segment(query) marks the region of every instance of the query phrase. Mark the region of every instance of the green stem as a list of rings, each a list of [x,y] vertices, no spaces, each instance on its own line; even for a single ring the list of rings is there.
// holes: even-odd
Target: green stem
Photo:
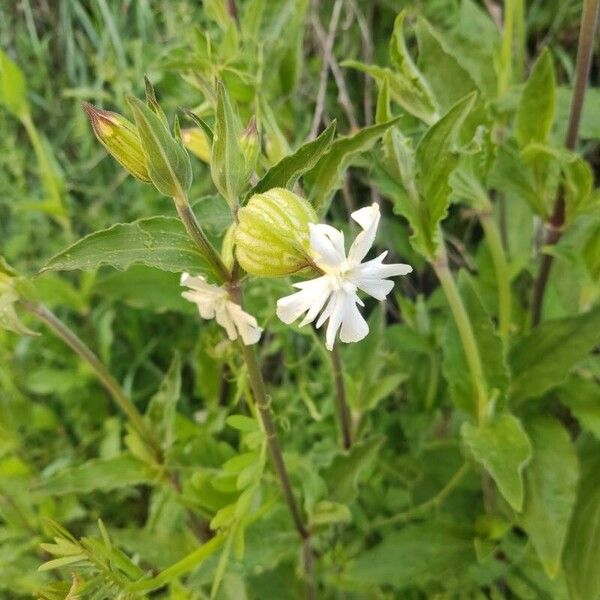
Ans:
[[[419,517],[440,506],[447,497],[457,488],[469,471],[469,463],[464,463],[440,491],[434,496],[421,504],[388,518],[377,520],[371,525],[371,529],[376,529],[387,526],[406,522]]]
[[[223,262],[219,254],[209,240],[196,218],[192,210],[187,196],[183,192],[173,198],[177,212],[189,236],[198,246],[218,277],[219,277],[222,283],[231,279],[231,274]]]
[[[90,366],[96,377],[113,399],[118,407],[124,412],[135,430],[140,436],[159,456],[160,450],[154,438],[143,417],[119,384],[104,365],[92,351],[74,332],[43,304],[36,304],[20,299],[19,304],[22,308],[41,321],[46,325],[85,362]]]
[[[511,301],[510,277],[506,255],[503,245],[500,232],[494,220],[489,212],[479,214],[479,218],[485,233],[487,243],[491,256],[495,271],[498,291],[498,302],[499,310],[498,314],[499,322],[499,332],[504,348],[507,348],[510,333],[511,315],[512,310]]]
[[[487,417],[487,395],[486,384],[481,359],[473,330],[472,325],[454,279],[448,266],[445,255],[431,263],[444,291],[458,329],[470,374],[475,401],[477,418],[480,425],[484,423]]]
[[[327,352],[330,356],[334,378],[336,393],[336,405],[339,423],[342,434],[343,446],[345,450],[349,450],[352,446],[351,417],[349,408],[347,403],[345,387],[341,362],[339,354],[338,346],[334,345],[333,351]]]
[[[440,362],[436,352],[432,351],[429,356],[430,362],[430,369],[429,380],[425,398],[425,408],[429,411],[433,406],[438,391],[440,371]]]
[[[34,304],[21,299],[18,304],[25,310],[45,324],[86,363],[90,366],[96,377],[130,421],[134,429],[152,452],[157,462],[162,462],[162,452],[160,447],[141,414],[123,390],[121,386],[104,365],[92,351],[74,332],[43,304]],[[191,509],[186,509],[190,528],[199,541],[204,541],[211,535],[207,524],[200,520]],[[167,473],[167,481],[179,496],[182,492],[177,474]]]
[[[253,346],[240,344],[246,365],[255,403],[265,432],[272,461],[287,505],[296,529],[303,543],[304,566],[306,581],[306,596],[311,600],[316,597],[313,568],[313,554],[311,546],[311,533],[304,523],[299,507],[294,496],[289,475],[283,457],[266,392],[264,381]]]

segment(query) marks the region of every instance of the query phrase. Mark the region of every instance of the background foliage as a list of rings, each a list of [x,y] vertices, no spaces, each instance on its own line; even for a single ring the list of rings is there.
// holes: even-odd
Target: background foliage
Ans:
[[[335,383],[329,358],[315,330],[284,327],[275,317],[275,300],[289,291],[287,280],[251,279],[245,303],[266,330],[259,353],[293,487],[312,535],[319,598],[567,598],[590,600],[600,597],[600,452],[599,192],[594,185],[599,166],[600,112],[597,44],[576,154],[564,145],[573,86],[581,1],[528,1],[523,15],[518,1],[427,0],[422,2],[249,0],[237,3],[237,23],[224,1],[113,0],[4,1],[0,9],[0,254],[0,321],[14,331],[0,330],[0,598],[295,598],[303,596],[302,546],[285,506],[250,399],[248,375],[237,351],[214,322],[200,321],[194,306],[180,298],[179,272],[201,264],[197,250],[181,238],[173,202],[125,174],[96,141],[81,105],[82,100],[130,115],[126,97],[142,96],[147,73],[170,120],[182,106],[214,125],[219,79],[244,125],[255,115],[262,138],[256,190],[297,183],[328,221],[347,229],[349,211],[380,200],[385,222],[377,244],[416,269],[384,304],[367,303],[371,333],[363,342],[339,348],[355,437],[351,450],[342,449],[335,415]],[[49,307],[91,347],[144,416],[144,422],[161,444],[161,461],[149,454],[139,434],[77,355],[13,303],[29,293]],[[232,221],[226,203],[218,197],[207,162],[192,156],[194,181],[190,194],[195,214],[217,244]],[[531,320],[532,291],[557,193],[565,198],[565,233],[550,249],[554,259],[539,325]],[[455,279],[473,334],[481,372],[475,378],[452,294]],[[119,223],[94,246],[58,254],[78,239]],[[294,176],[269,168],[301,148],[285,165]],[[310,146],[302,145],[337,119],[337,124]],[[180,111],[183,128],[195,127]]]

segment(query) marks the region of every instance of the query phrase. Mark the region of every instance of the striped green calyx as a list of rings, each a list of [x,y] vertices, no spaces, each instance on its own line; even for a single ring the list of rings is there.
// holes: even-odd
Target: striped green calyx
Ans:
[[[304,199],[284,188],[274,188],[266,192],[253,195],[245,206],[238,211],[238,223],[235,230],[235,253],[240,266],[249,274],[264,277],[280,277],[297,273],[311,266],[311,260],[309,252],[309,223],[315,223],[319,220],[312,206]]]

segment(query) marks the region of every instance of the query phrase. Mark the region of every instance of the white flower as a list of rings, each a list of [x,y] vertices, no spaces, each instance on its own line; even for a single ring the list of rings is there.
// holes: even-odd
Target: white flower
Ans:
[[[380,218],[379,208],[377,204],[352,212],[352,218],[363,228],[354,241],[346,257],[343,233],[329,225],[321,224],[309,224],[310,234],[310,251],[316,265],[323,271],[324,275],[312,280],[294,284],[300,291],[280,299],[277,303],[277,316],[288,325],[305,314],[300,326],[313,322],[321,312],[315,326],[319,327],[329,319],[326,334],[326,346],[331,351],[339,329],[341,342],[357,342],[365,337],[369,330],[367,323],[360,313],[357,305],[365,306],[356,293],[359,289],[379,300],[384,300],[395,284],[387,278],[410,273],[413,267],[405,264],[383,264],[387,251],[376,258],[363,263],[364,259],[374,242]]]
[[[215,319],[225,329],[230,340],[236,340],[239,334],[246,346],[257,343],[260,338],[262,330],[253,316],[243,310],[240,305],[230,300],[228,291],[222,287],[210,284],[201,276],[193,277],[184,272],[181,277],[181,284],[191,288],[181,294],[184,298],[196,304],[201,317],[205,319]]]

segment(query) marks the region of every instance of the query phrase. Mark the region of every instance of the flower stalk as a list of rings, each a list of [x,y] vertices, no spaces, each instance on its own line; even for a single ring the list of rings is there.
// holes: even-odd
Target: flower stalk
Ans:
[[[343,376],[343,371],[338,346],[334,345],[333,349],[328,353],[330,357],[331,361],[336,392],[336,407],[338,415],[338,420],[342,435],[343,446],[345,450],[349,450],[352,445],[352,433],[351,414],[347,402],[345,386]]]
[[[211,244],[202,228],[198,222],[192,210],[186,193],[182,190],[173,198],[177,212],[189,236],[198,246],[220,280],[220,283],[231,280],[231,275],[224,263],[212,244]]]

